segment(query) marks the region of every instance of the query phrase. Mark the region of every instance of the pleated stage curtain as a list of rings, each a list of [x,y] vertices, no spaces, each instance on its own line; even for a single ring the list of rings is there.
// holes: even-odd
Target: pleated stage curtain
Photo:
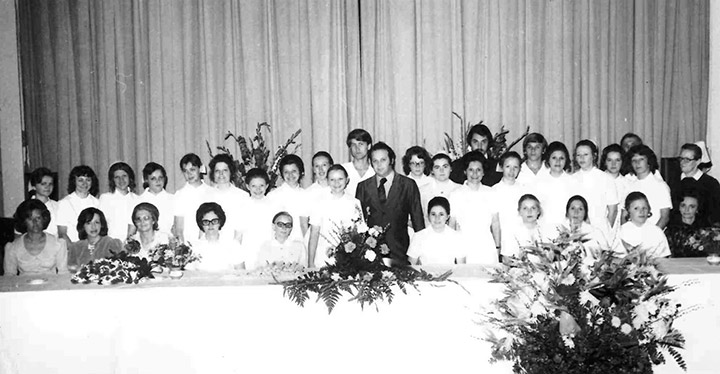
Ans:
[[[258,121],[273,125],[268,137],[273,151],[297,129],[303,129],[298,150],[310,175],[310,158],[315,151],[328,150],[338,163],[349,159],[344,137],[351,128],[362,127],[392,146],[400,156],[411,144],[425,145],[432,153],[441,151],[445,131],[457,141],[463,134],[453,111],[473,123],[483,120],[494,131],[505,125],[511,141],[528,127],[572,148],[576,141],[589,137],[601,147],[616,141],[627,131],[637,132],[661,156],[675,156],[681,144],[703,138],[706,131],[708,56],[708,0],[587,1],[486,0],[325,0],[149,0],[57,1],[29,0],[18,3],[23,91],[30,167],[46,166],[60,173],[61,196],[71,167],[85,163],[97,170],[105,191],[108,166],[124,159],[139,173],[143,165],[151,160],[163,164],[169,172],[169,192],[182,185],[178,162],[183,153],[195,152],[208,161],[206,144],[234,146],[223,139],[227,131],[252,137]]]

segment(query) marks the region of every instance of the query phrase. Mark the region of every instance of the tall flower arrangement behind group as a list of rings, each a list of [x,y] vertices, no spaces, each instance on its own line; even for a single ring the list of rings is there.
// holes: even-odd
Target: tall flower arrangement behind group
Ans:
[[[667,278],[658,271],[653,261],[639,253],[620,258],[610,251],[588,253],[578,241],[572,241],[566,233],[555,243],[539,244],[526,250],[527,255],[513,263],[509,270],[498,269],[493,272],[493,282],[504,284],[504,297],[494,302],[483,314],[483,321],[488,327],[486,339],[492,343],[492,360],[511,360],[516,373],[652,373],[652,366],[666,362],[662,351],[668,352],[682,369],[687,368],[678,350],[684,346],[684,336],[672,325],[675,320],[691,310],[673,302],[669,296],[677,287],[667,285]]]
[[[330,314],[339,301],[344,291],[351,296],[350,301],[357,301],[361,306],[377,304],[378,301],[386,300],[391,303],[395,295],[394,289],[398,289],[403,293],[407,293],[407,288],[411,287],[418,290],[417,281],[437,282],[448,281],[452,271],[436,276],[422,270],[417,270],[411,267],[387,267],[382,260],[389,254],[389,249],[385,241],[385,229],[377,226],[369,228],[359,219],[354,221],[350,227],[337,227],[333,240],[339,244],[328,252],[329,261],[325,267],[307,273],[297,279],[281,282],[284,288],[284,295],[300,306],[304,306],[311,293],[317,294],[317,300],[323,300]]]

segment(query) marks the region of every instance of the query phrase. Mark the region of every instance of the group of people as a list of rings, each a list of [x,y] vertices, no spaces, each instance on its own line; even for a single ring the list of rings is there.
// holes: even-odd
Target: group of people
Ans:
[[[464,263],[491,264],[522,255],[524,247],[556,238],[562,231],[582,235],[586,247],[620,252],[641,251],[658,258],[672,255],[664,230],[679,226],[684,229],[717,225],[720,221],[720,183],[699,169],[703,150],[695,144],[683,144],[679,158],[682,175],[668,185],[660,174],[657,155],[636,135],[627,133],[619,143],[610,145],[601,150],[590,139],[577,142],[572,153],[561,141],[548,142],[540,133],[527,134],[522,143],[522,154],[509,150],[496,159],[490,153],[494,139],[489,129],[481,123],[471,127],[467,135],[468,152],[455,160],[443,152],[432,155],[421,146],[410,147],[401,158],[403,173],[396,172],[396,152],[384,142],[374,142],[367,130],[355,129],[346,136],[351,161],[338,165],[327,151],[316,152],[312,159],[312,185],[302,188],[305,168],[302,158],[288,153],[278,164],[281,185],[269,191],[270,179],[265,169],[251,169],[243,176],[246,189],[238,188],[236,163],[229,154],[216,154],[208,164],[209,184],[203,179],[204,164],[196,154],[186,154],[178,164],[186,182],[174,195],[166,191],[168,177],[164,166],[151,161],[142,169],[143,191],[137,195],[135,171],[126,163],[118,161],[107,170],[108,192],[99,195],[99,179],[91,167],[75,166],[69,174],[67,196],[57,202],[50,199],[55,183],[50,170],[41,167],[32,173],[33,198],[20,204],[15,215],[18,238],[6,246],[4,262],[5,275],[41,272],[66,272],[93,260],[121,252],[129,239],[139,242],[141,257],[158,244],[186,242],[203,258],[195,267],[211,271],[259,267],[276,262],[295,263],[311,267],[323,266],[340,240],[339,233],[359,222],[384,227],[390,262],[398,264],[443,264]]]

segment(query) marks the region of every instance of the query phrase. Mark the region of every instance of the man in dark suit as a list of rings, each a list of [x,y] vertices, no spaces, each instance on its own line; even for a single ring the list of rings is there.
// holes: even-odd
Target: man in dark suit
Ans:
[[[486,171],[482,180],[482,184],[488,186],[492,186],[498,183],[502,177],[502,173],[496,170],[497,164],[497,160],[492,159],[488,153],[493,145],[493,136],[488,127],[484,125],[481,120],[481,122],[471,127],[466,136],[466,144],[470,145],[471,152],[467,153],[478,152],[485,156],[486,162],[483,166]],[[464,156],[452,162],[450,179],[454,182],[462,185],[466,179],[464,166],[466,157]]]
[[[411,221],[413,228],[416,232],[425,228],[421,204],[419,189],[414,181],[407,177],[394,172],[396,156],[393,150],[383,142],[379,142],[372,146],[370,153],[371,162],[376,174],[375,176],[361,182],[358,186],[356,192],[356,198],[360,201],[368,226],[389,226],[386,233],[386,239],[390,252],[389,257],[395,262],[401,264],[408,264],[406,255],[409,245],[409,238],[407,230],[408,217]]]

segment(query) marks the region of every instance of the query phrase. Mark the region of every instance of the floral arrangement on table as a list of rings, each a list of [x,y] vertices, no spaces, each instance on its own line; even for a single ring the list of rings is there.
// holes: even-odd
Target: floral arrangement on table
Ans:
[[[370,228],[360,219],[356,219],[350,227],[337,229],[335,235],[339,240],[339,244],[328,252],[329,260],[325,266],[317,270],[311,271],[293,280],[278,282],[284,286],[284,295],[300,306],[304,306],[311,292],[318,295],[318,300],[323,300],[330,314],[339,301],[343,291],[351,296],[350,301],[357,301],[363,309],[365,305],[375,305],[376,309],[379,301],[387,300],[390,304],[395,296],[394,289],[398,289],[405,295],[410,286],[419,292],[417,281],[435,282],[450,281],[451,270],[437,276],[408,266],[400,267],[387,267],[382,259],[391,252],[385,242],[385,229],[377,226]]]
[[[470,145],[466,143],[466,136],[471,123],[465,123],[464,118],[455,112],[451,113],[460,121],[460,135],[457,142],[457,146],[450,135],[446,131],[444,134],[444,146],[442,149],[443,152],[449,155],[452,160],[456,160],[462,157],[469,149]],[[492,145],[488,151],[488,155],[498,161],[500,157],[528,135],[530,127],[527,127],[525,133],[508,145],[506,135],[510,132],[502,125],[499,132],[494,135]],[[483,120],[476,124],[483,124]]]
[[[96,283],[102,285],[123,283],[128,284],[135,284],[147,278],[154,278],[151,271],[152,265],[145,259],[141,259],[135,256],[131,256],[127,252],[123,251],[109,258],[93,260],[82,266],[71,278],[71,282],[75,284],[81,284]]]
[[[229,131],[225,134],[224,142],[232,137],[240,151],[240,155],[239,159],[234,157],[228,148],[224,146],[217,146],[216,149],[221,152],[230,155],[234,160],[237,172],[233,179],[237,187],[249,191],[245,183],[244,178],[247,171],[256,167],[261,168],[268,173],[270,181],[269,190],[273,189],[277,184],[279,162],[284,156],[288,154],[288,149],[291,144],[295,144],[295,139],[301,134],[301,128],[294,132],[283,145],[279,147],[271,160],[270,153],[263,135],[263,130],[270,132],[270,126],[267,122],[257,123],[255,134],[249,141],[244,137],[236,135]],[[208,141],[206,139],[206,144],[210,158],[214,157],[213,150]],[[296,144],[295,149],[300,146]]]
[[[713,254],[720,254],[720,228],[712,227],[697,229],[678,227],[667,227],[666,233],[673,257],[704,257]]]
[[[172,240],[169,244],[161,244],[149,250],[148,257],[154,267],[173,268],[178,268],[182,271],[190,263],[201,260],[201,256],[194,254],[191,247],[189,244],[181,243],[179,244]]]
[[[668,352],[681,368],[686,370],[686,365],[677,349],[684,347],[684,336],[672,325],[675,320],[694,308],[683,309],[668,296],[677,288],[667,284],[667,278],[658,271],[653,261],[640,252],[620,258],[610,251],[588,253],[580,242],[561,234],[561,238],[552,243],[539,243],[535,246],[524,248],[526,255],[512,260],[509,268],[496,270],[492,273],[493,281],[504,285],[504,297],[497,300],[482,314],[483,322],[488,329],[485,339],[492,343],[492,361],[503,360],[513,361],[514,373],[652,373],[652,366],[666,362],[662,351]]]

